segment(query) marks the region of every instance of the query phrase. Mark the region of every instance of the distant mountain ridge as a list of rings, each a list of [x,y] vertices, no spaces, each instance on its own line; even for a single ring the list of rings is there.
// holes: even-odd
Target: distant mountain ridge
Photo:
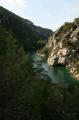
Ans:
[[[0,25],[4,27],[9,31],[11,31],[13,35],[18,41],[18,43],[23,45],[25,50],[25,51],[38,49],[42,47],[44,45],[45,45],[47,41],[49,36],[52,34],[52,30],[47,29],[37,26],[36,26],[30,21],[26,19],[20,17],[11,12],[0,6]]]

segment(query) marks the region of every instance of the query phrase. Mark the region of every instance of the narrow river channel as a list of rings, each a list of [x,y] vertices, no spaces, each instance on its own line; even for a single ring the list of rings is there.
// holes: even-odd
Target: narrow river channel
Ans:
[[[39,55],[40,54],[35,53],[33,54],[32,55],[32,61],[33,59],[32,66],[33,68],[35,73],[36,73],[39,79],[47,80],[48,79],[52,81],[52,83],[56,84],[65,85],[73,85],[79,83],[77,80],[75,80],[66,68],[61,66],[55,66],[57,67],[50,66],[48,65],[44,58]]]

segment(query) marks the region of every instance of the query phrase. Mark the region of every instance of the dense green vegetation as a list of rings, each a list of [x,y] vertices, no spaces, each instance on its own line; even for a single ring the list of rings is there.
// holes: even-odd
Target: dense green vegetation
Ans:
[[[3,13],[4,9],[0,8],[0,18],[4,19],[1,19],[0,32],[0,120],[79,120],[79,86],[59,86],[51,84],[51,81],[46,80],[39,80],[37,75],[33,72],[31,58],[29,53],[24,51],[25,50],[32,50],[36,45],[38,49],[37,44],[44,42],[40,39],[42,38],[38,39],[32,29],[25,25],[21,18],[16,16],[12,13],[7,11],[5,11],[9,13],[4,14]],[[45,53],[48,54],[48,50],[43,48]],[[8,14],[8,19],[6,15]],[[37,42],[33,41],[38,40]],[[28,29],[27,31],[26,33],[26,29]],[[30,35],[30,40],[29,38]]]
[[[79,108],[79,88],[78,86],[74,86],[68,87],[52,85],[50,81],[46,80],[38,80],[37,76],[34,74],[31,65],[30,56],[24,52],[23,48],[18,46],[17,42],[16,41],[12,36],[10,32],[7,32],[7,30],[0,26],[0,120],[36,120],[34,119],[41,120],[78,120],[79,118],[78,112]]]
[[[72,28],[72,26],[75,24],[66,22],[59,30],[56,35],[56,36],[61,35],[62,35]]]
[[[26,55],[22,47],[19,48],[16,42],[10,33],[9,33],[4,29],[1,27],[0,28],[0,88],[3,88],[0,91],[0,96],[1,94],[0,98],[2,98],[2,102],[1,106],[2,104],[5,108],[5,104],[8,104],[9,101],[8,100],[12,99],[12,97],[16,92],[22,85],[25,80],[26,77],[28,80],[28,73],[27,69],[29,70],[30,67],[29,66],[28,55]],[[30,72],[31,74],[31,69]],[[5,102],[3,101],[6,100]]]
[[[79,18],[75,18],[75,21],[74,22],[79,25]]]
[[[65,33],[67,33],[69,30],[74,29],[72,30],[76,29],[76,25],[73,24],[75,23],[69,23],[67,22],[62,26],[60,28],[55,35],[55,37],[58,43],[59,42],[60,42]],[[69,34],[67,37],[68,37],[67,40],[69,38]]]

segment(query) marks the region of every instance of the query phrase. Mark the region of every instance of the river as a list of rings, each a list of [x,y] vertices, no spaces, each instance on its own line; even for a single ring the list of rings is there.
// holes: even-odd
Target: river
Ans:
[[[39,79],[47,80],[48,79],[52,81],[52,83],[60,85],[73,85],[79,83],[78,81],[73,78],[73,77],[65,67],[61,66],[55,66],[57,67],[50,66],[48,65],[45,59],[38,54],[37,53],[33,53],[35,54],[32,54],[32,61],[33,59],[32,66],[33,68],[35,73],[36,73]]]

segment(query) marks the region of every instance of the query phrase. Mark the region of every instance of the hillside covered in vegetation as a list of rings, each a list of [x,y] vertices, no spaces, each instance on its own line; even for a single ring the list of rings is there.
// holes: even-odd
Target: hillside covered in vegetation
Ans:
[[[18,30],[23,30],[19,28],[22,27],[24,28],[22,29],[27,29],[21,23],[17,23],[10,20],[14,18],[12,18],[8,21],[7,17],[7,15],[5,19],[3,19],[3,23],[6,23],[2,25],[2,18],[4,17],[1,17],[0,26],[0,120],[79,120],[79,91],[79,87],[78,85],[70,86],[61,86],[52,84],[49,80],[38,79],[38,77],[34,72],[32,66],[32,61],[29,53],[24,51],[32,48],[32,46],[28,42],[29,47],[28,49],[27,44],[23,43],[25,41],[20,41],[25,39],[25,38],[24,34],[29,36],[29,38],[33,37],[33,33],[29,30],[33,30],[29,28],[28,28],[27,35],[24,31],[20,31]],[[19,18],[12,13],[12,17],[16,17],[16,20],[21,18]],[[10,27],[10,23],[11,21],[13,24],[12,23]],[[6,24],[7,22],[9,22],[9,24]],[[12,28],[16,27],[16,29]],[[6,22],[4,21],[5,20],[7,20]],[[19,26],[16,25],[19,24]],[[5,13],[4,16],[5,18]],[[17,21],[20,22],[22,21]],[[20,33],[23,32],[22,34]]]
[[[38,49],[45,45],[48,39],[48,38],[52,33],[52,31],[48,29],[43,28],[38,26],[36,26],[30,21],[26,19],[20,17],[11,12],[0,6],[0,25],[1,25],[7,29],[7,30],[12,32],[12,34],[17,40],[19,44],[19,45],[23,45],[23,46],[25,50],[25,51],[32,50],[30,51],[37,49]]]

